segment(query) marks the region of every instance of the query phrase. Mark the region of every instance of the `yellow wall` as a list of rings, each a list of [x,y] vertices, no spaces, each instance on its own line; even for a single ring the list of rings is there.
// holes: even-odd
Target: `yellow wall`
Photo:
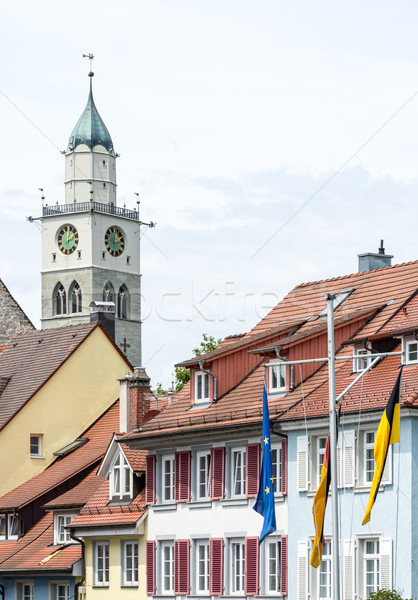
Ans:
[[[137,600],[147,600],[146,585],[146,534],[138,536],[120,536],[111,537],[107,536],[94,538],[85,538],[86,554],[86,580],[84,584],[86,591],[86,600],[95,600],[106,599],[117,600],[125,598],[134,598]],[[139,585],[136,587],[121,587],[121,541],[129,539],[139,541]],[[94,587],[93,582],[93,547],[94,541],[109,541],[109,587]]]
[[[73,354],[0,433],[0,450],[3,458],[0,462],[0,495],[10,491],[46,468],[54,459],[53,453],[79,437],[119,396],[119,380],[129,370],[128,365],[99,327],[93,331]],[[30,458],[30,434],[43,434],[42,446],[44,458]]]

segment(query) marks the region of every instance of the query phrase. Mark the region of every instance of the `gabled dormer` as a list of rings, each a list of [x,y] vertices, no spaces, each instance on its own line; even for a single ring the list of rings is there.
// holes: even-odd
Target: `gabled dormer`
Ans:
[[[130,503],[137,495],[140,490],[141,484],[140,479],[130,464],[122,445],[118,443],[115,435],[112,440],[97,474],[106,477],[109,481],[109,502],[113,504]]]

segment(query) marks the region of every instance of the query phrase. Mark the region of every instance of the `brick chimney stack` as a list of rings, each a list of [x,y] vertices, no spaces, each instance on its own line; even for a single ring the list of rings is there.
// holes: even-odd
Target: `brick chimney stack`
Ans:
[[[151,409],[151,400],[153,397],[150,387],[150,380],[144,368],[139,367],[135,369],[129,381],[129,428],[127,430],[131,432],[139,428],[145,415]]]

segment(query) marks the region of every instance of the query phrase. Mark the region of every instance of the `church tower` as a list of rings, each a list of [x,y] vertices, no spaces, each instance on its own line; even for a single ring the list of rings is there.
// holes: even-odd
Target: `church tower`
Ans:
[[[114,150],[112,139],[95,105],[93,97],[92,80],[94,74],[89,72],[90,86],[87,104],[71,134],[65,154],[65,204],[43,205],[42,216],[42,328],[45,329],[90,321],[92,305],[111,312],[105,314],[111,322],[115,316],[115,341],[134,366],[141,366],[140,231],[139,211],[117,207],[116,161],[117,155]]]

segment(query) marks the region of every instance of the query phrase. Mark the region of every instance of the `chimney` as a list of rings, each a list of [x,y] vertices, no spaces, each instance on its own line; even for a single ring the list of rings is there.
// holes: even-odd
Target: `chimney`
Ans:
[[[358,272],[362,272],[380,268],[384,267],[391,266],[391,260],[394,256],[385,254],[385,249],[383,246],[383,240],[381,240],[381,244],[378,250],[378,253],[370,253],[358,254],[359,263]]]
[[[151,401],[154,397],[150,388],[150,379],[146,373],[145,369],[141,367],[136,367],[129,381],[129,427],[128,431],[133,431],[139,428],[145,415],[150,411],[151,405]]]
[[[90,314],[90,322],[100,322],[103,326],[106,331],[113,341],[115,340],[115,302],[105,302],[93,301],[88,305],[92,310]]]
[[[120,384],[119,407],[120,420],[119,431],[121,433],[127,433],[129,430],[129,389],[130,375],[128,371],[124,378],[119,380]]]

